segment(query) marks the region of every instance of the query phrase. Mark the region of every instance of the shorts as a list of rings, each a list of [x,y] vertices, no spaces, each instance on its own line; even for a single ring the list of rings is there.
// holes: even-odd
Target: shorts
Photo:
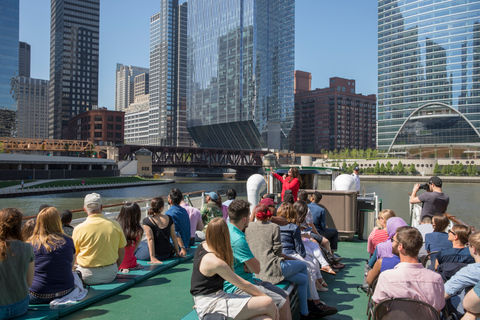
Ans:
[[[281,309],[285,303],[288,296],[288,294],[282,289],[276,286],[269,282],[257,280],[254,279],[254,284],[259,290],[267,295],[271,298],[272,298],[274,302],[278,309]],[[245,292],[240,289],[237,288],[234,293],[235,294],[243,295],[247,295],[249,294]]]
[[[240,313],[252,296],[247,295],[242,295],[227,293],[222,290],[215,293],[207,295],[198,295],[193,297],[196,307],[196,311],[199,319],[203,319],[206,314],[214,315],[215,314],[220,314],[225,316],[229,319],[233,319]]]

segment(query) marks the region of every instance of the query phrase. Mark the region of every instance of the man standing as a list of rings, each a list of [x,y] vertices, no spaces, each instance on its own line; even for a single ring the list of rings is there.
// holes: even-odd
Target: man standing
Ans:
[[[429,216],[431,217],[436,214],[441,214],[446,212],[449,202],[449,196],[442,191],[442,181],[438,176],[434,176],[429,179],[427,192],[423,193],[417,197],[417,193],[420,187],[418,183],[414,185],[412,193],[410,197],[410,204],[422,203],[422,207],[421,220],[425,216]]]
[[[353,172],[351,176],[354,178],[355,184],[355,191],[359,192],[360,190],[360,184],[359,171],[359,167],[357,166],[358,167],[354,167]]]
[[[400,263],[396,265],[394,269],[383,271],[380,275],[372,299],[376,303],[392,298],[409,298],[419,300],[429,304],[439,311],[445,306],[444,291],[445,293],[442,277],[437,273],[423,267],[421,263],[418,263],[418,253],[423,243],[422,235],[418,230],[412,227],[406,226],[398,228],[396,233],[392,239],[392,251],[397,252],[400,258]]]
[[[186,210],[180,206],[183,196],[182,192],[177,188],[172,188],[168,196],[168,202],[171,207],[164,213],[169,216],[173,219],[175,226],[175,232],[177,239],[179,247],[180,254],[183,258],[187,253],[186,248],[189,247],[190,235],[190,222],[188,214]]]
[[[90,285],[106,283],[110,282],[114,280],[125,253],[126,240],[122,229],[117,221],[111,220],[105,217],[102,211],[103,206],[101,196],[96,193],[91,193],[86,196],[84,200],[84,209],[88,216],[85,221],[74,228],[72,236],[75,245],[77,270],[81,272],[83,281]]]

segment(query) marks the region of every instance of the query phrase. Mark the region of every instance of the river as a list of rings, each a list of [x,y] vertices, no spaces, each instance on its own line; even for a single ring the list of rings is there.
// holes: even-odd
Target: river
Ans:
[[[176,182],[172,184],[105,190],[98,191],[104,199],[105,204],[122,203],[122,202],[145,199],[167,195],[171,187],[177,187],[183,192],[190,192],[202,190],[208,191],[220,190],[224,192],[230,188],[235,188],[240,198],[246,198],[246,182],[216,178],[175,178]],[[480,207],[480,184],[474,183],[470,184],[452,183],[446,183],[442,190],[450,196],[450,203],[447,212],[457,216],[465,222],[476,227],[480,227],[480,216],[477,211]],[[17,207],[26,215],[35,215],[38,211],[39,205],[48,204],[56,207],[60,210],[69,209],[82,209],[85,192],[76,192],[74,193],[65,193],[7,199],[5,198],[0,199],[0,208]],[[401,217],[409,222],[408,211],[408,193],[412,191],[413,184],[408,182],[369,182],[362,182],[362,191],[364,185],[367,192],[376,192],[383,201],[383,208],[388,208],[393,210]],[[419,182],[424,181],[419,178]]]

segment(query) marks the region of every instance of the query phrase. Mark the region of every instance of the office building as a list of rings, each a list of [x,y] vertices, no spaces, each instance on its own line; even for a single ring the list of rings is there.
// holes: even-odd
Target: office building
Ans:
[[[451,157],[453,148],[464,148],[455,155],[464,157],[480,148],[480,1],[426,1],[422,0],[408,1],[378,0],[378,133],[377,142],[379,150],[387,150],[391,153],[416,157]]]
[[[105,108],[101,108],[82,113],[74,117],[68,121],[68,127],[64,129],[64,136],[69,140],[87,140],[92,142],[96,145],[106,145],[123,146],[124,142],[124,112],[118,111],[108,110]]]
[[[295,121],[290,136],[290,144],[296,153],[320,154],[324,151],[346,149],[359,149],[376,148],[376,96],[357,94],[355,90],[356,80],[332,77],[328,88],[306,91],[308,85],[304,86],[300,92],[295,94]],[[311,74],[303,72],[295,72],[301,76],[302,80],[311,79]]]
[[[295,78],[294,85],[294,94],[309,91],[311,91],[311,82],[312,78],[311,73],[297,70],[294,73],[294,80]]]
[[[16,110],[16,103],[11,91],[12,87],[12,78],[18,76],[19,54],[19,0],[2,0],[0,3],[0,59],[0,109],[12,110]],[[11,114],[7,112],[5,115]]]
[[[19,70],[18,74],[19,76],[30,77],[31,46],[27,43],[23,42],[19,42]]]
[[[294,41],[295,5],[294,0],[247,0],[243,1],[225,0],[189,0],[188,5],[187,89],[186,93],[187,111],[187,127],[194,141],[201,147],[236,149],[256,149],[261,148],[284,149],[288,148],[288,138],[294,119]]]
[[[148,94],[148,77],[149,69],[133,66],[129,66],[117,63],[116,70],[115,100],[115,111],[124,111],[130,104],[134,102],[135,89],[135,77],[141,74],[146,74],[146,81],[144,78],[144,91],[142,94]],[[147,85],[145,88],[145,80]]]
[[[125,144],[130,145],[148,145],[149,140],[149,95],[147,94],[145,95],[140,95],[135,97],[135,100],[125,111],[124,130]]]
[[[100,0],[51,0],[50,68],[49,109],[49,138],[62,139],[63,128],[67,126],[70,119],[77,115],[88,111],[98,104],[99,41],[99,20]]]
[[[134,101],[132,102],[135,102],[136,97],[137,97],[149,94],[149,74],[147,73],[143,73],[136,76],[135,75],[134,82]]]
[[[48,94],[49,82],[48,80],[36,79],[21,76],[19,79],[19,89],[17,102],[18,106],[17,115],[18,113],[17,133],[16,137],[20,138],[43,139],[48,139]]]

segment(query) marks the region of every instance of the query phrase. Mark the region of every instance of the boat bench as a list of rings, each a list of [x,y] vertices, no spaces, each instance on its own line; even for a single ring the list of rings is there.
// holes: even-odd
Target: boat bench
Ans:
[[[85,298],[73,304],[68,304],[53,306],[48,304],[30,305],[27,314],[17,319],[26,320],[52,320],[69,314],[86,307],[94,303],[112,296],[154,276],[155,276],[166,270],[193,259],[196,247],[191,247],[187,252],[187,256],[183,258],[173,258],[162,261],[164,264],[150,264],[146,261],[137,260],[137,262],[143,265],[144,269],[133,270],[128,273],[118,273],[116,279],[110,283],[90,286],[89,291]]]
[[[284,280],[276,285],[276,286],[281,288],[286,291],[290,298],[291,302],[291,309],[294,310],[294,308],[292,308],[292,300],[294,300],[295,301],[299,299],[291,299],[293,298],[292,293],[296,286],[296,285],[286,280]],[[198,320],[198,316],[195,309],[190,312],[181,319],[182,320]]]

